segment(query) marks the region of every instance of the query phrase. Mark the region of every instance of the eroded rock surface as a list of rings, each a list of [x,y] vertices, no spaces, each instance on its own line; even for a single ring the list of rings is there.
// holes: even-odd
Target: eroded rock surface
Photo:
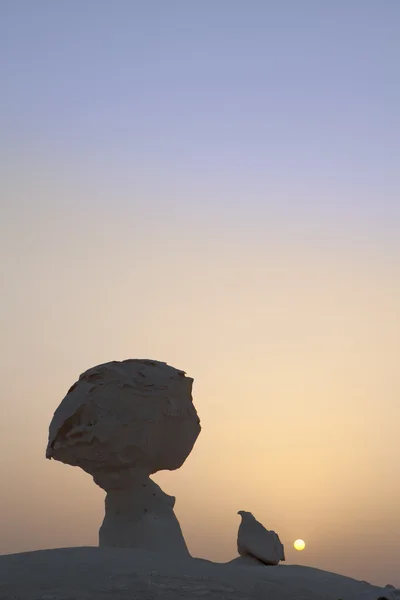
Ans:
[[[99,365],[86,371],[71,388],[55,412],[50,427],[46,456],[73,466],[78,466],[93,476],[94,481],[107,492],[105,519],[100,530],[99,545],[126,547],[189,554],[173,509],[176,499],[164,493],[148,476],[161,470],[175,470],[182,466],[191,451],[200,431],[200,422],[192,400],[192,380],[183,372],[159,361],[133,359]]]
[[[238,512],[242,519],[238,531],[237,547],[240,556],[245,557],[251,557],[256,559],[267,565],[278,565],[280,561],[285,561],[284,548],[277,534],[273,530],[268,530],[259,522],[255,518],[251,512],[243,511]]]

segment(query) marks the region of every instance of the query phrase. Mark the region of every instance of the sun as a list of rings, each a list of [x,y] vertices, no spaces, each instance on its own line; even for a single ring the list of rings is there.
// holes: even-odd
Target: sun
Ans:
[[[299,551],[300,551],[304,549],[306,545],[304,541],[301,539],[297,539],[294,543],[294,548]]]

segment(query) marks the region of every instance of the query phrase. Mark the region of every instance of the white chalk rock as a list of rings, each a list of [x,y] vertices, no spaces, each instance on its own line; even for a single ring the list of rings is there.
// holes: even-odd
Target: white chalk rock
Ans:
[[[280,561],[285,561],[284,548],[277,534],[273,530],[268,530],[259,522],[255,518],[250,512],[244,511],[237,512],[242,518],[238,532],[237,547],[240,556],[250,556],[255,558],[267,565],[278,565]]]
[[[107,494],[105,503],[106,513],[103,523],[99,531],[99,546],[132,548],[156,552],[162,552],[171,556],[189,556],[179,523],[174,513],[175,497],[165,494],[159,486],[149,478],[145,478],[142,483],[138,483],[127,489],[120,489],[110,490]]]
[[[148,476],[160,470],[174,470],[180,467],[189,455],[200,432],[200,423],[191,395],[193,379],[186,377],[184,372],[157,361],[136,359],[102,364],[87,370],[71,388],[55,412],[50,427],[46,456],[73,466],[78,466],[93,476],[94,481],[107,492],[105,518],[99,534],[99,545],[139,548],[188,555],[187,548],[173,510],[175,498],[166,495]]]

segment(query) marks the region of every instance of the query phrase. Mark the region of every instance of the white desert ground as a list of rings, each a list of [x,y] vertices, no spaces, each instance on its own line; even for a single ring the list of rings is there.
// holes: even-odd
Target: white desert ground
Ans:
[[[400,598],[400,591],[375,587],[363,582],[317,569],[292,565],[267,566],[249,564],[243,559],[224,564],[215,564],[205,560],[189,558],[177,560],[140,550],[131,549],[96,547],[71,548],[47,550],[0,556],[0,599],[5,600],[153,600],[159,599],[172,600],[201,598],[216,600],[375,600],[382,598],[393,600]]]

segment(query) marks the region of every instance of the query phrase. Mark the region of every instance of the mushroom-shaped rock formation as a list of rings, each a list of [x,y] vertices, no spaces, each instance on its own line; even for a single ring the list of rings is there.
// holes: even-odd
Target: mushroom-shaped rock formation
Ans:
[[[280,541],[279,536],[272,530],[268,530],[259,522],[255,518],[251,512],[243,511],[237,512],[242,518],[238,531],[237,547],[239,554],[243,557],[252,557],[257,559],[266,565],[278,565],[280,561],[285,561],[284,547]]]
[[[74,466],[78,466],[91,475],[96,483],[107,492],[105,503],[105,517],[99,532],[99,545],[137,548],[184,556],[189,555],[180,527],[173,510],[176,498],[166,495],[149,476],[157,471],[179,469],[189,455],[200,432],[200,422],[192,400],[192,380],[183,372],[159,361],[133,359],[106,363],[87,370],[71,388],[55,412],[50,425],[46,457]]]

